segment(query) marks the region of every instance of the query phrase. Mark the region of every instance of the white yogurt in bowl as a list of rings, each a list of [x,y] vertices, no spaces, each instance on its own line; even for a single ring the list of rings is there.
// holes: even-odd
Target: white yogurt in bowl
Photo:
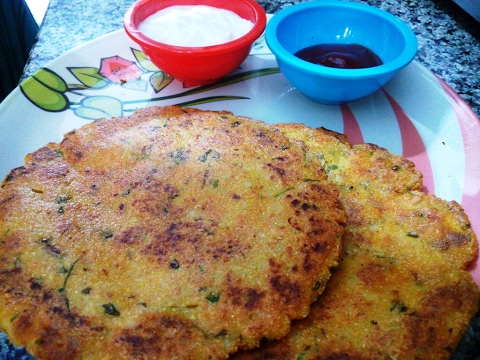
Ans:
[[[163,9],[151,15],[139,24],[138,29],[146,36],[156,41],[172,45],[186,47],[202,47],[223,44],[239,38],[246,34],[253,28],[254,24],[250,21],[242,18],[234,12],[227,10],[204,5],[175,5]]]

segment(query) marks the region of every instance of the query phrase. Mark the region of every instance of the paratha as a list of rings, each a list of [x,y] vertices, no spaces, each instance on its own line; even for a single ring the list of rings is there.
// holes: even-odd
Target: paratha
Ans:
[[[0,187],[0,326],[15,345],[26,345],[28,351],[39,359],[95,359],[148,358],[193,359],[224,358],[238,349],[256,347],[261,339],[276,339],[288,334],[291,320],[306,317],[312,303],[323,290],[340,253],[344,214],[338,203],[338,190],[328,179],[318,158],[310,156],[304,144],[287,138],[274,126],[226,112],[216,112],[176,107],[140,109],[128,117],[98,120],[66,134],[61,144],[51,143],[27,156],[25,165],[11,171]]]
[[[288,137],[305,142],[310,150],[310,157],[320,158],[330,180],[337,185],[340,193],[340,202],[347,215],[341,260],[323,294],[313,305],[308,318],[293,323],[291,332],[282,340],[266,343],[259,349],[233,355],[234,359],[442,359],[449,359],[479,306],[479,290],[465,267],[477,256],[478,244],[467,217],[460,205],[454,201],[446,201],[422,192],[422,174],[415,170],[413,163],[373,144],[360,144],[352,146],[344,135],[322,129],[314,130],[298,124],[283,124],[278,126]]]

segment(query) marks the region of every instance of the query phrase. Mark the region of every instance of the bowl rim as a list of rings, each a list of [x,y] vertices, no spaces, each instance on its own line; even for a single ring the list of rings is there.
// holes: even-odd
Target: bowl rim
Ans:
[[[234,51],[251,45],[259,38],[266,28],[266,14],[263,8],[254,0],[234,0],[247,4],[253,9],[256,18],[253,26],[248,33],[234,40],[224,43],[210,46],[192,47],[180,46],[168,44],[151,39],[140,32],[137,25],[134,20],[134,16],[143,6],[147,6],[151,3],[159,0],[138,0],[131,5],[124,15],[124,28],[128,36],[130,37],[141,46],[152,48],[156,48],[162,51],[166,51],[181,54],[187,54],[191,53],[207,55],[213,55],[217,53],[221,54],[227,50]],[[198,1],[192,1],[192,5],[205,5]],[[215,7],[223,9],[220,5]],[[180,3],[175,5],[185,5]]]
[[[329,78],[347,79],[366,78],[371,78],[395,72],[405,67],[413,60],[417,53],[418,49],[418,42],[414,32],[405,22],[388,12],[379,8],[370,5],[336,0],[324,0],[295,4],[283,9],[274,15],[267,24],[265,36],[268,47],[277,58],[295,68],[301,68],[310,74],[323,76]],[[318,8],[336,8],[341,9],[356,10],[373,15],[393,25],[398,29],[405,40],[405,47],[399,56],[391,61],[375,67],[358,69],[341,69],[317,65],[301,59],[297,57],[282,46],[276,36],[276,31],[281,22],[293,14],[311,10]]]

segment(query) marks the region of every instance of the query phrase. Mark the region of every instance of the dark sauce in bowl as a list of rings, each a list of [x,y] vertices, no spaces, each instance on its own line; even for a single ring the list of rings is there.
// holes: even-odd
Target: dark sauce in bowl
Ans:
[[[305,61],[323,66],[335,68],[350,69],[357,69],[368,68],[378,66],[383,64],[382,60],[373,51],[362,45],[356,44],[320,44],[308,47],[298,51],[294,55]]]

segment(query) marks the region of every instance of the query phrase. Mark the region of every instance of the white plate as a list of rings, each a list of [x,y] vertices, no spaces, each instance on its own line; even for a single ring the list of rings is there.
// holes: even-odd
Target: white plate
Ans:
[[[259,41],[248,58],[234,74],[216,87],[184,88],[182,84],[165,76],[149,62],[123,31],[119,30],[92,41],[65,54],[31,77],[22,86],[26,92],[19,87],[0,105],[0,178],[4,177],[12,168],[22,165],[24,156],[49,142],[59,142],[65,133],[97,118],[129,114],[137,108],[155,105],[188,104],[203,109],[228,110],[238,115],[245,115],[271,123],[286,122],[301,122],[313,127],[324,127],[346,134],[353,143],[372,142],[412,160],[423,174],[426,191],[445,199],[458,201],[465,209],[477,234],[480,234],[480,121],[464,101],[440,79],[415,61],[403,70],[382,89],[368,97],[342,106],[330,106],[317,104],[306,99],[294,89],[278,70],[276,62],[263,41]],[[480,269],[474,264],[470,270],[480,287]]]

